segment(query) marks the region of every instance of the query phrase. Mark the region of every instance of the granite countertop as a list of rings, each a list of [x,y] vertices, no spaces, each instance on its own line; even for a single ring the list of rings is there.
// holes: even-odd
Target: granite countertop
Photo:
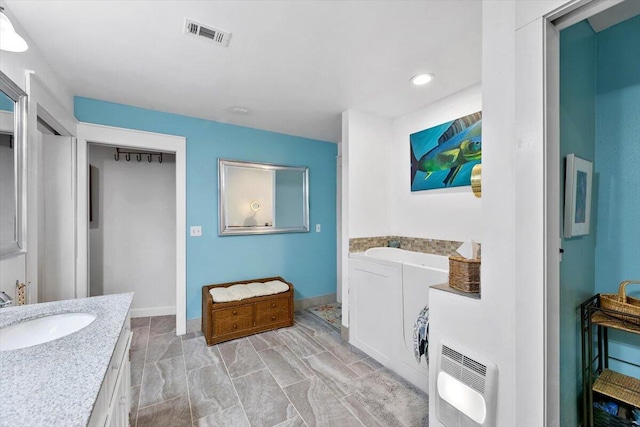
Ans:
[[[83,329],[53,341],[26,348],[0,352],[0,426],[86,426],[88,422],[133,298],[133,293],[112,295],[6,308],[0,309],[0,328],[26,320],[54,314],[73,312],[90,313],[96,315],[96,319]]]

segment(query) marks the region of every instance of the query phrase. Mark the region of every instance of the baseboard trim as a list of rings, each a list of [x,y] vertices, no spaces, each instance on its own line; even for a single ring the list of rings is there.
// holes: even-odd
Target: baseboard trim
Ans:
[[[302,311],[308,308],[331,303],[336,301],[336,293],[332,293],[315,297],[300,299],[294,301],[294,311]]]
[[[342,325],[341,326],[341,336],[342,340],[348,343],[349,341],[349,327]]]
[[[130,310],[131,316],[133,318],[154,316],[171,315],[176,315],[176,306],[166,306],[164,307],[143,308],[133,309]]]

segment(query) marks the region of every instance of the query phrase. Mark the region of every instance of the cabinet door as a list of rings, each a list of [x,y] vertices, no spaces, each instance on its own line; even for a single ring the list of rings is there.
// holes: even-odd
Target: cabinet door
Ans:
[[[349,268],[350,306],[351,313],[350,324],[350,343],[369,354],[377,360],[386,363],[392,359],[393,347],[389,344],[394,342],[394,334],[400,334],[400,317],[399,313],[401,291],[400,287],[401,273],[399,266],[391,266],[351,259]]]
[[[130,333],[129,333],[123,359],[117,376],[115,388],[112,399],[110,403],[109,412],[105,426],[112,427],[125,427],[129,425],[130,391],[130,369],[129,352],[131,341]]]

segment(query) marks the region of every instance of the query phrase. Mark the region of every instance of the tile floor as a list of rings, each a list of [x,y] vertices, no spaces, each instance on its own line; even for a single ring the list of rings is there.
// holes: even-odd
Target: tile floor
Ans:
[[[165,316],[132,319],[132,328],[134,332],[131,359],[132,388],[131,427],[194,426],[270,427],[275,426],[344,426],[409,427],[428,426],[428,396],[362,353],[342,341],[335,329],[305,313],[296,314],[294,326],[208,347],[200,331],[176,337],[174,316]]]

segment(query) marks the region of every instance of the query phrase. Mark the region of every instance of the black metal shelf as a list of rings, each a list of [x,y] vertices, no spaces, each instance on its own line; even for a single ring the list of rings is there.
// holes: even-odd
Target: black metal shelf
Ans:
[[[640,334],[640,317],[627,314],[622,318],[622,313],[600,307],[600,295],[598,294],[590,298],[581,305],[582,358],[583,396],[583,424],[590,427],[594,427],[594,417],[593,396],[594,392],[609,397],[625,404],[640,408],[640,379],[627,376],[609,369],[609,360],[619,360],[609,356],[608,339],[608,329],[614,329],[624,331],[634,334]]]

